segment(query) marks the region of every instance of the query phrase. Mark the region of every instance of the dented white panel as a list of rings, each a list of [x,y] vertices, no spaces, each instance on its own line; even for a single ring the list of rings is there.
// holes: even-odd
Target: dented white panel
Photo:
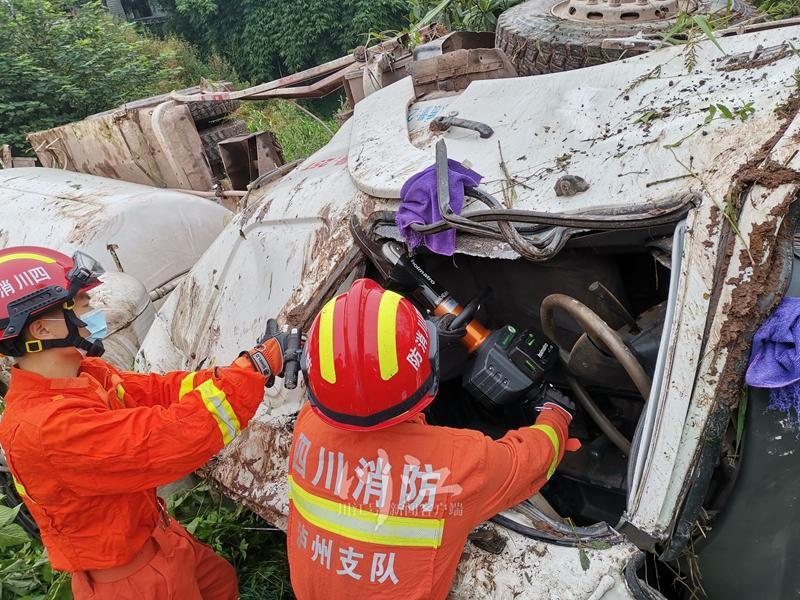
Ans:
[[[635,598],[624,582],[623,570],[639,551],[632,543],[624,542],[602,550],[584,549],[588,560],[588,569],[581,565],[579,549],[551,544],[531,539],[491,523],[490,527],[508,540],[500,555],[493,555],[468,543],[465,548],[448,598],[456,600],[490,599],[505,600],[536,600],[547,599],[570,600],[618,600]]]
[[[467,163],[483,176],[487,190],[499,196],[506,177],[501,166],[501,154],[515,183],[513,207],[550,213],[582,213],[617,214],[621,211],[648,214],[687,193],[686,172],[665,145],[677,143],[705,122],[708,105],[721,104],[732,110],[751,104],[755,112],[744,122],[718,117],[682,143],[681,149],[691,149],[694,170],[703,171],[728,166],[719,164],[754,152],[776,127],[773,111],[792,90],[777,93],[800,65],[800,58],[790,51],[765,68],[718,71],[724,56],[711,42],[697,44],[697,66],[689,73],[683,45],[584,70],[499,80],[476,81],[447,105],[446,112],[490,125],[496,133],[485,140],[472,131],[454,128],[411,144],[406,117],[414,98],[412,80],[405,78],[360,102],[355,109],[349,168],[358,188],[377,197],[398,198],[405,179],[434,163],[434,142],[445,138],[450,157]],[[788,27],[760,33],[721,38],[719,42],[727,54],[750,52],[759,44],[767,47],[790,41],[797,47],[800,28]],[[588,190],[571,197],[555,195],[554,184],[563,174],[581,175],[591,186]]]
[[[346,168],[349,127],[346,123],[329,144],[288,175],[267,187],[260,196],[234,218],[163,307],[143,348],[140,363],[156,370],[223,364],[232,360],[243,347],[253,343],[263,333],[268,316],[277,316],[287,307],[303,307],[353,246],[345,221],[365,205],[365,197],[356,192]],[[177,346],[181,359],[176,359],[168,349]]]
[[[214,202],[193,195],[63,170],[40,168],[0,169],[0,248],[15,245],[42,245],[67,253],[80,249],[98,259],[107,271],[123,270],[138,279],[151,291],[190,269],[224,227],[229,211]]]
[[[800,184],[788,183],[769,189],[756,184],[746,196],[738,221],[740,236],[736,236],[731,259],[726,272],[720,275],[717,281],[721,291],[716,311],[712,316],[704,355],[687,356],[681,349],[681,341],[695,340],[707,321],[708,292],[699,286],[693,295],[688,291],[682,305],[686,331],[686,337],[676,336],[674,367],[669,375],[672,388],[665,404],[661,430],[652,449],[643,488],[635,500],[633,523],[647,530],[666,530],[674,519],[677,506],[692,471],[710,413],[717,401],[731,401],[730,398],[717,398],[716,393],[728,359],[730,347],[737,335],[726,328],[740,326],[731,310],[735,293],[751,280],[754,270],[749,257],[755,258],[757,269],[769,263],[775,250],[775,238],[789,203],[800,190]],[[800,119],[796,117],[768,156],[774,163],[797,171],[800,167]],[[697,245],[716,244],[715,237],[723,217],[708,218],[703,227],[694,227],[691,235]],[[713,263],[690,260],[703,254],[697,248],[684,254],[689,260],[688,273],[696,280],[703,277],[708,281],[713,271]],[[777,290],[765,289],[758,292],[766,298]],[[697,378],[689,378],[686,374],[695,374]]]
[[[687,423],[687,412],[697,376],[705,324],[714,283],[714,268],[719,250],[718,230],[708,230],[714,205],[708,201],[689,215],[682,262],[676,312],[668,349],[667,366],[659,399],[651,445],[641,448],[646,457],[643,475],[636,487],[636,495],[628,500],[628,517],[639,527],[659,537],[662,533],[655,520],[644,520],[641,513],[653,510],[659,511],[664,504],[666,487],[670,479],[682,432]],[[721,188],[714,188],[714,193],[719,195]],[[657,500],[651,496],[661,494]],[[702,424],[697,422],[698,432]]]

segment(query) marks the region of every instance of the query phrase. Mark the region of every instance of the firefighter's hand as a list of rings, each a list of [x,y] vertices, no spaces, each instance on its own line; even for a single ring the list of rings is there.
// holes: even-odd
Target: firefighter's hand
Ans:
[[[263,342],[251,349],[243,352],[240,355],[248,358],[254,369],[262,374],[266,378],[265,386],[270,387],[274,384],[275,376],[282,376],[284,371],[284,349],[279,338],[273,337],[265,340]]]
[[[433,317],[431,320],[435,325],[440,338],[444,341],[463,338],[467,334],[466,324],[463,325],[457,328],[452,328],[452,324],[457,315],[451,314],[444,314],[444,315]]]
[[[302,331],[298,328],[293,328],[288,331],[280,332],[276,319],[268,319],[266,331],[258,340],[259,345],[247,353],[253,363],[254,367],[267,377],[267,387],[271,387],[274,383],[274,376],[284,377],[284,387],[291,389],[296,388],[300,367],[300,357],[304,339]],[[268,361],[268,354],[274,355],[273,362]],[[262,368],[265,364],[270,370],[269,374]],[[261,360],[260,356],[266,359]]]
[[[571,422],[575,414],[576,407],[573,401],[568,397],[549,385],[547,385],[543,393],[538,406],[538,410],[542,411],[547,410],[557,410],[566,416],[568,423]]]

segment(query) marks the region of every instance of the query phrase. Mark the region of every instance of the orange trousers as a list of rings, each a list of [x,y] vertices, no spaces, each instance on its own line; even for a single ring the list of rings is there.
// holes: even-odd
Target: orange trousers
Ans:
[[[171,520],[165,531],[157,528],[148,544],[154,545],[155,552],[150,559],[130,574],[123,573],[120,578],[95,575],[85,572],[74,573],[72,579],[72,591],[76,600],[238,600],[238,582],[235,570],[227,561],[215,554],[211,548],[197,540],[175,521]]]

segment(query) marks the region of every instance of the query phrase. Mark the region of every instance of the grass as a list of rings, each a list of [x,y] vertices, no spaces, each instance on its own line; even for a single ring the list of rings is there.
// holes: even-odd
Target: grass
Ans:
[[[218,494],[204,481],[193,488],[178,494],[169,500],[170,511],[189,531],[234,565],[239,577],[241,600],[290,600],[294,598],[289,579],[285,533],[277,530],[253,513]],[[0,600],[72,600],[69,575],[51,571],[45,550],[38,541],[29,540],[23,543],[3,547],[0,543]]]
[[[788,18],[800,15],[800,0],[765,0],[757,4],[759,11],[767,14],[772,19],[781,19]]]
[[[38,541],[29,540],[24,543],[0,547],[0,599],[5,600],[15,599],[30,600],[72,600],[69,574],[54,572],[50,567],[45,550]]]
[[[234,565],[239,577],[241,600],[286,600],[294,598],[290,585],[285,534],[242,506],[235,504],[218,493],[204,481],[193,488],[177,495],[169,500],[170,511],[193,534]]]
[[[285,161],[288,162],[309,156],[328,143],[338,128],[337,122],[331,117],[318,117],[298,103],[285,100],[272,100],[264,102],[243,102],[239,109],[230,118],[245,120],[249,132],[271,131],[275,134],[283,150]]]

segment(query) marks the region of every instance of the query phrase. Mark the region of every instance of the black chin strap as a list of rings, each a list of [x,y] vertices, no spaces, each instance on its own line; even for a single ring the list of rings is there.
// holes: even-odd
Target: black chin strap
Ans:
[[[36,340],[26,342],[25,347],[27,352],[35,352],[51,348],[75,347],[86,352],[86,355],[90,357],[98,357],[102,355],[105,350],[101,340],[91,342],[80,335],[79,328],[87,325],[79,319],[72,309],[63,308],[63,312],[68,331],[67,337],[55,340]]]

